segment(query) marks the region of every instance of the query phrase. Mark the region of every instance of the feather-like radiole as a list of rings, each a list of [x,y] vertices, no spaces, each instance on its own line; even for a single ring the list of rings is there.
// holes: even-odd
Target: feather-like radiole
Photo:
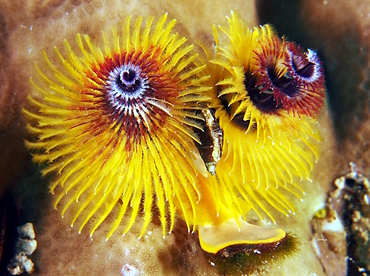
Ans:
[[[214,28],[217,58],[209,61],[215,86],[209,93],[211,100],[208,107],[215,110],[215,115],[223,132],[223,142],[222,155],[215,170],[215,176],[218,182],[216,194],[222,195],[227,205],[232,207],[234,217],[243,216],[252,209],[263,219],[266,213],[275,223],[274,209],[286,215],[295,211],[295,206],[286,195],[291,194],[301,199],[304,193],[299,183],[303,180],[309,180],[311,171],[319,155],[318,145],[320,138],[316,114],[322,106],[324,94],[322,68],[315,67],[316,72],[321,73],[321,77],[312,73],[313,62],[309,61],[305,56],[297,57],[298,50],[294,50],[295,63],[301,67],[293,72],[288,63],[293,51],[290,45],[278,38],[273,28],[269,24],[249,30],[236,14],[232,12],[229,22],[230,28],[219,27],[231,42],[220,41],[218,31]],[[282,96],[284,85],[282,78],[291,79],[299,86],[294,97],[289,98]],[[317,76],[315,85],[306,84],[310,77],[297,79],[299,74],[304,75]],[[303,113],[308,116],[296,116]],[[320,61],[314,65],[321,66]],[[310,69],[305,71],[304,66]]]
[[[130,16],[118,33],[114,27],[111,36],[103,33],[104,44],[100,47],[96,46],[87,35],[76,35],[76,47],[65,40],[65,54],[55,47],[55,53],[60,62],[53,62],[45,52],[46,69],[35,65],[39,77],[30,80],[37,93],[28,97],[30,105],[24,112],[28,121],[28,130],[39,138],[34,141],[27,141],[25,145],[33,151],[33,161],[47,164],[42,174],[53,174],[50,190],[56,195],[55,208],[61,208],[63,217],[66,213],[72,214],[72,226],[78,224],[80,232],[88,223],[91,236],[115,207],[119,206],[107,235],[108,239],[123,220],[125,227],[122,234],[126,234],[135,222],[139,213],[143,212],[142,237],[153,216],[152,205],[157,207],[164,235],[172,231],[176,212],[181,212],[189,228],[189,217],[196,217],[195,206],[201,197],[196,182],[197,175],[206,172],[205,166],[194,166],[200,158],[194,143],[201,143],[192,129],[201,128],[198,122],[201,118],[196,111],[202,108],[197,104],[208,99],[202,91],[209,89],[201,84],[208,77],[202,73],[206,65],[198,65],[198,56],[191,45],[186,45],[186,39],[173,31],[176,20],[167,21],[167,13],[154,22],[154,18],[148,18],[143,29],[141,16],[132,24]]]
[[[281,106],[287,112],[296,115],[304,114],[308,117],[315,117],[318,113],[324,103],[325,92],[324,85],[324,77],[322,64],[317,55],[314,51],[308,49],[307,53],[304,53],[301,48],[292,42],[281,41],[278,37],[264,37],[259,40],[259,46],[254,50],[256,57],[254,62],[257,81],[256,85],[261,93],[272,92],[275,106]]]

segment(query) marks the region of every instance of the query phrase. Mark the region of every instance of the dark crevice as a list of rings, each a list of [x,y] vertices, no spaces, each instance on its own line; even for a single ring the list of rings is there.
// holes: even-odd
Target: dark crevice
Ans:
[[[274,92],[267,87],[257,87],[256,84],[257,82],[255,77],[251,73],[245,72],[245,78],[244,85],[247,92],[248,90],[248,94],[253,103],[261,112],[270,113],[274,113],[282,107],[278,105],[277,106],[273,93]],[[273,75],[270,77],[274,79],[274,81],[278,82],[277,75],[273,70],[267,70]]]

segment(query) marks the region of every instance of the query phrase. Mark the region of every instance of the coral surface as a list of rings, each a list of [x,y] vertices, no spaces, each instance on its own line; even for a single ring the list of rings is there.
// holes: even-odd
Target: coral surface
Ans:
[[[0,149],[2,153],[0,161],[1,192],[9,188],[16,196],[23,222],[33,220],[38,241],[38,247],[33,256],[36,267],[36,275],[127,275],[131,270],[143,275],[147,272],[170,275],[219,275],[220,271],[201,250],[196,234],[188,234],[183,222],[177,220],[173,233],[163,240],[160,221],[154,221],[148,225],[149,232],[138,241],[141,224],[137,224],[125,237],[115,235],[106,243],[105,238],[107,233],[98,229],[91,241],[87,233],[79,235],[77,229],[72,228],[60,217],[60,213],[52,209],[46,186],[31,165],[30,159],[23,144],[23,139],[26,135],[21,117],[21,111],[26,95],[30,93],[29,77],[34,71],[34,62],[40,62],[42,50],[62,45],[64,39],[74,41],[76,33],[88,33],[96,41],[102,40],[100,31],[121,22],[126,15],[158,15],[168,12],[169,17],[178,19],[178,31],[192,39],[204,40],[208,47],[212,45],[212,24],[227,24],[226,16],[232,10],[239,11],[249,27],[264,23],[273,23],[279,32],[300,44],[315,49],[323,57],[329,95],[329,106],[335,115],[336,136],[332,134],[329,114],[325,111],[318,117],[324,150],[312,175],[313,182],[300,182],[305,192],[303,202],[293,196],[287,199],[300,208],[288,218],[281,214],[276,214],[277,226],[298,235],[301,244],[296,253],[286,258],[260,259],[265,263],[249,273],[261,275],[296,275],[326,275],[310,244],[311,236],[310,219],[325,203],[325,196],[334,177],[341,170],[346,171],[348,161],[353,160],[365,170],[370,166],[367,158],[369,133],[365,123],[368,117],[367,100],[368,37],[367,16],[368,1],[259,1],[258,9],[260,20],[259,22],[253,1],[191,1],[79,1],[56,0],[46,1],[13,1],[0,0]],[[337,137],[347,147],[338,154],[333,137]],[[300,28],[300,37],[294,37],[291,27]],[[275,18],[271,11],[279,14]],[[256,223],[264,224],[256,218]]]

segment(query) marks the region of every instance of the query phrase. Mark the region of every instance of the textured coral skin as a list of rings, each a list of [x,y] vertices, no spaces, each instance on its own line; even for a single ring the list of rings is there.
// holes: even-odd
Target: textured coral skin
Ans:
[[[6,62],[1,62],[1,68],[8,74],[1,74],[9,88],[1,91],[3,98],[1,111],[7,122],[12,122],[4,130],[8,137],[2,145],[10,153],[2,156],[2,168],[1,173],[9,179],[14,179],[26,173],[15,166],[29,162],[29,158],[24,158],[26,150],[24,148],[22,157],[16,157],[14,149],[21,150],[24,142],[22,138],[22,126],[19,122],[20,112],[23,100],[29,92],[29,74],[34,71],[33,61],[38,60],[41,49],[48,49],[53,45],[60,45],[65,36],[72,43],[77,32],[92,34],[92,40],[101,39],[100,31],[120,22],[125,14],[156,15],[168,11],[171,17],[180,20],[177,29],[189,34],[189,38],[196,39],[203,38],[210,46],[213,40],[210,31],[211,24],[226,24],[225,14],[229,13],[230,9],[243,10],[243,20],[247,20],[246,26],[255,26],[259,24],[256,20],[254,1],[236,1],[215,3],[211,1],[188,2],[180,1],[122,1],[105,1],[65,1],[61,0],[41,1],[1,1],[1,30],[4,38]],[[136,240],[141,230],[139,226],[134,235],[129,233],[122,239],[119,235],[105,243],[106,234],[99,228],[94,235],[94,241],[83,235],[79,235],[66,224],[66,220],[60,219],[60,213],[50,210],[37,226],[38,241],[42,242],[37,252],[37,261],[41,270],[37,275],[88,275],[117,275],[125,262],[133,264],[145,273],[155,272],[173,275],[197,275],[202,273],[219,275],[206,260],[188,249],[198,248],[197,242],[190,242],[185,223],[181,225],[182,232],[174,234],[163,240],[161,225],[150,223],[150,229],[155,229],[157,235],[148,241],[148,246],[144,247]],[[323,275],[320,267],[310,255],[310,249],[308,241],[309,235],[304,225],[311,213],[311,208],[323,192],[321,187],[326,183],[320,178],[319,183],[315,182],[314,197],[307,184],[306,190],[310,195],[302,206],[297,215],[288,219],[279,216],[279,224],[290,230],[300,234],[305,243],[299,255],[305,257],[304,261],[299,258],[291,258],[279,262],[269,263],[263,271],[259,270],[258,275],[268,275],[296,272],[296,274],[312,272]],[[24,187],[29,193],[37,193],[38,185],[32,186],[31,192],[28,184]],[[347,35],[341,31],[340,36],[351,40],[352,30],[347,29]],[[304,14],[317,18],[317,12],[307,13],[308,8],[304,8]],[[185,253],[176,243],[172,244],[174,237],[182,243]],[[325,30],[322,25],[316,28],[306,27],[312,30]],[[322,7],[322,1],[318,1],[321,11],[325,11]],[[284,17],[285,23],[291,25],[291,21]],[[278,27],[279,32],[292,35]],[[321,16],[331,22],[331,16]],[[157,261],[157,255],[161,255],[162,262]],[[152,258],[150,263],[146,262],[148,255]],[[344,26],[353,27],[348,21]],[[301,45],[312,45],[307,41]],[[32,201],[34,197],[30,196],[27,201]],[[302,32],[302,24],[297,24]],[[321,44],[322,37],[316,41]],[[144,255],[140,252],[151,252]],[[330,23],[325,25],[336,26]],[[324,127],[321,121],[320,128]],[[359,19],[360,15],[353,18]],[[329,2],[335,6],[338,4]],[[40,214],[36,212],[38,219]],[[149,269],[155,266],[155,270]]]
[[[199,141],[190,127],[199,127],[196,121],[200,119],[196,112],[198,104],[206,99],[202,92],[209,88],[200,85],[208,76],[200,74],[206,66],[196,66],[197,54],[192,53],[193,45],[184,46],[186,39],[172,32],[175,20],[166,23],[167,13],[153,24],[153,16],[147,19],[143,29],[141,16],[132,24],[129,18],[122,26],[122,33],[113,29],[111,39],[103,32],[104,44],[100,48],[94,45],[88,36],[77,35],[76,42],[79,51],[74,51],[65,39],[65,54],[55,47],[56,55],[61,61],[53,65],[45,52],[45,61],[49,66],[49,72],[42,72],[36,64],[39,80],[30,79],[32,84],[41,97],[29,97],[31,108],[23,110],[30,123],[27,129],[39,139],[26,142],[27,147],[34,150],[33,157],[35,162],[48,163],[42,174],[55,173],[50,189],[56,196],[55,208],[62,207],[62,215],[69,211],[73,214],[72,225],[78,222],[80,231],[90,222],[90,236],[118,203],[120,211],[106,236],[110,237],[122,221],[128,220],[123,234],[127,233],[136,220],[139,212],[143,212],[144,223],[141,238],[152,219],[152,205],[158,208],[164,235],[173,228],[176,209],[181,210],[189,227],[189,212],[195,217],[195,206],[200,197],[196,181],[196,175],[205,171],[204,165],[195,167],[195,161],[198,157],[194,143]],[[171,221],[167,230],[167,213]]]

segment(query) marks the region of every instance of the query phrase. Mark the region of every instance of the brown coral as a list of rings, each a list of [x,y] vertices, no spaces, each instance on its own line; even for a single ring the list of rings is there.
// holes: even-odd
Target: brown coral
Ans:
[[[105,24],[110,26],[127,14],[156,15],[168,11],[170,16],[178,19],[180,29],[190,37],[200,39],[212,45],[211,24],[226,23],[225,15],[232,9],[242,11],[244,19],[249,19],[248,26],[256,25],[256,18],[253,1],[236,1],[232,3],[224,2],[219,6],[212,1],[185,2],[171,1],[119,1],[75,1],[63,0],[41,1],[16,1],[0,0],[0,123],[0,131],[2,135],[0,142],[2,154],[0,161],[2,183],[1,188],[14,182],[18,176],[24,173],[23,169],[29,160],[23,147],[23,133],[20,112],[24,97],[29,93],[28,78],[41,49],[48,48],[52,45],[59,45],[64,38],[73,39],[76,33],[96,33],[96,37],[100,39],[100,31]],[[199,248],[195,238],[186,232],[172,235],[162,243],[162,239],[155,224],[151,225],[153,229],[153,237],[159,237],[138,242],[136,238],[126,236],[124,241],[117,235],[117,246],[113,245],[113,240],[107,243],[96,236],[91,242],[87,235],[83,236],[71,230],[59,216],[57,212],[46,210],[44,223],[37,225],[36,230],[40,239],[40,245],[37,253],[40,268],[39,275],[66,275],[70,273],[101,274],[105,267],[111,266],[114,271],[106,271],[107,275],[120,272],[126,264],[138,267],[132,260],[142,252],[139,247],[150,248],[149,243],[164,254],[152,260],[164,259],[164,262],[159,261],[160,267],[171,274],[175,274],[179,264],[192,264],[192,268],[183,272],[199,272],[198,264],[207,272],[215,272],[207,261],[199,255]],[[333,54],[330,47],[341,46],[337,48],[344,50],[348,41],[365,41],[365,27],[358,26],[361,16],[353,10],[355,5],[346,1],[311,1],[289,1],[288,5],[281,5],[281,1],[260,1],[267,9],[271,3],[277,2],[285,10],[287,6],[299,9],[301,23],[303,14],[314,15],[310,20],[302,21],[306,24],[294,24],[294,20],[280,14],[286,25],[297,26],[316,33],[320,30],[323,34],[314,41],[315,35],[309,36],[301,35],[305,41],[294,38],[289,30],[275,23],[280,33],[285,33],[292,39],[308,47],[319,48],[320,55],[325,47],[324,65],[328,68],[328,79],[335,80],[330,87],[340,87],[341,95],[349,90],[357,91],[358,85],[363,81],[361,71],[366,65],[359,69],[345,65],[335,66],[336,52]],[[314,178],[314,183],[315,191],[308,190],[304,210],[289,219],[279,218],[280,224],[299,234],[304,241],[308,241],[310,235],[306,216],[313,213],[312,206],[322,201],[330,173],[319,171]],[[324,275],[307,243],[303,243],[302,248],[296,257],[286,259],[283,264],[279,261],[264,270],[265,274],[282,273],[282,268],[297,275],[304,270]],[[368,115],[363,110],[366,106],[366,98],[361,92],[359,97],[338,97],[339,103],[347,101],[357,107],[346,107],[348,112],[343,115],[336,125],[351,125],[357,109],[361,123],[354,126],[356,131],[361,128]],[[336,17],[326,16],[327,8],[321,6],[326,2],[330,5],[349,5],[348,20],[343,24],[342,12],[336,13]],[[119,262],[106,264],[110,256],[116,256],[116,260],[125,255],[121,245],[136,245],[129,250],[132,258]],[[366,143],[361,142],[351,146],[356,150],[351,153],[367,164],[362,154],[369,148]],[[346,26],[341,32],[333,32],[333,36],[326,36],[334,30],[326,27],[323,17]],[[367,43],[363,43],[363,55],[357,43],[356,49],[350,49],[347,56],[355,56],[355,62],[366,56]],[[336,69],[341,70],[350,68],[350,77],[336,79],[340,75]],[[35,189],[38,194],[28,197],[28,201],[37,201],[42,193]],[[163,264],[173,252],[170,263],[174,264],[172,270]],[[352,85],[334,82],[350,78],[354,80]],[[357,142],[369,137],[369,132],[363,131]],[[99,256],[98,252],[111,253],[106,259]],[[183,246],[177,245],[176,239],[186,241]],[[315,5],[302,7],[301,3],[315,3]],[[330,41],[341,37],[346,39],[339,42]],[[323,13],[308,13],[315,8]],[[325,165],[333,161],[326,159]],[[70,251],[74,253],[72,263]],[[323,38],[328,38],[323,44]],[[363,82],[365,88],[368,82]],[[269,22],[273,21],[270,15]],[[305,258],[300,258],[303,253]]]

